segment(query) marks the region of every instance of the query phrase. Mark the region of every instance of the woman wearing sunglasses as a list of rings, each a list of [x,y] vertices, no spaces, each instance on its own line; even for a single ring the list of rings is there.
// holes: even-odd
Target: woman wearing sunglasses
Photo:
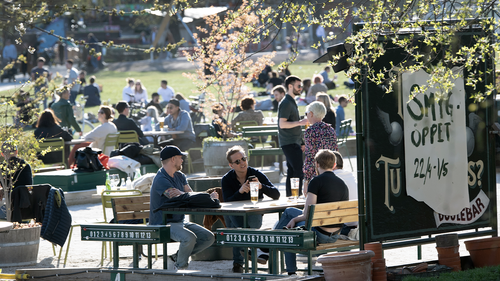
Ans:
[[[222,177],[221,183],[224,202],[250,200],[250,181],[259,182],[259,199],[262,199],[264,194],[275,200],[279,199],[280,195],[279,191],[269,180],[266,175],[256,169],[248,166],[248,158],[246,157],[245,150],[240,146],[234,146],[227,151],[226,156],[231,170]],[[242,266],[244,261],[243,257],[240,253],[240,248],[234,246],[233,251],[233,272],[242,274],[243,270]],[[239,216],[224,216],[226,226],[230,228],[243,227],[243,217]],[[254,215],[248,217],[247,223],[250,228],[260,228],[262,224],[262,215]]]
[[[84,143],[74,146],[72,150],[68,161],[70,166],[75,163],[75,154],[77,149],[81,147],[89,146],[95,148],[101,149],[103,153],[109,156],[114,147],[104,147],[105,141],[108,134],[113,133],[117,133],[118,131],[114,123],[112,122],[113,118],[113,109],[108,106],[101,106],[98,112],[97,117],[101,124],[82,137],[86,140]]]

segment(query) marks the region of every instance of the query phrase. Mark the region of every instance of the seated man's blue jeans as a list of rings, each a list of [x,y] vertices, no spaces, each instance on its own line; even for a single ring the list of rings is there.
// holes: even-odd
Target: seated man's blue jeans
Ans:
[[[224,216],[225,221],[228,228],[233,228],[244,227],[243,222],[243,217],[241,216]],[[260,228],[262,224],[262,215],[250,215],[247,219],[247,223],[250,228]],[[238,247],[233,247],[233,263],[237,263],[241,265],[243,265],[244,261],[244,259],[240,252],[242,248]]]
[[[304,213],[302,210],[295,208],[287,208],[283,213],[280,219],[275,228],[276,229],[281,229],[285,226],[294,218]],[[287,272],[296,272],[297,270],[296,257],[296,253],[284,252],[285,259],[286,269]],[[311,230],[315,231],[318,243],[332,243],[336,242],[339,237],[339,234],[328,236],[323,234],[319,232],[314,228]],[[305,221],[301,221],[295,225],[295,227],[305,225]]]
[[[178,223],[169,223],[170,229],[171,238],[176,241],[180,242],[179,250],[177,256],[176,266],[180,269],[187,268],[189,259],[190,256],[199,252],[209,247],[214,243],[215,239],[213,233],[205,228],[197,224],[188,222],[180,222]]]

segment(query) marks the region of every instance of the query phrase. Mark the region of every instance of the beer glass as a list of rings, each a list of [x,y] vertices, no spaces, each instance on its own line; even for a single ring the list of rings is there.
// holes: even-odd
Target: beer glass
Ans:
[[[164,118],[162,117],[159,118],[159,123],[160,131],[163,131],[164,125]]]
[[[298,178],[291,178],[291,191],[293,199],[297,200],[299,196],[299,183],[300,179]]]
[[[250,182],[250,190],[251,202],[255,205],[258,201],[259,187],[259,183],[257,182]]]

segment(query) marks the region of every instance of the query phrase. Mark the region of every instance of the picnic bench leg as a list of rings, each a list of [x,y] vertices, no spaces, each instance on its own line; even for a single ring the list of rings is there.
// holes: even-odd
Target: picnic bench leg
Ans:
[[[147,245],[148,249],[148,268],[151,269],[152,269],[152,246],[149,242]]]
[[[112,243],[113,245],[113,266],[114,268],[118,268],[119,266],[119,248],[118,246],[119,242],[114,242]]]
[[[307,252],[308,262],[308,275],[312,275],[312,255],[311,251],[309,251]]]
[[[252,268],[252,273],[257,273],[258,269],[257,256],[257,248],[253,247],[251,248],[252,254],[251,252]]]
[[[279,267],[278,264],[278,257],[277,250],[275,249],[270,249],[269,253],[270,255],[269,259],[270,258],[269,271],[270,274],[278,274]]]
[[[137,243],[133,243],[133,268],[139,268],[138,254],[140,253],[139,248],[139,244]]]
[[[168,260],[167,247],[167,243],[165,243],[167,242],[163,243],[163,267],[164,269],[168,269]]]
[[[247,273],[249,272],[249,262],[247,256],[248,258],[248,249],[249,248],[245,247],[245,259],[244,257],[245,263],[245,268],[244,272]],[[245,213],[243,216],[243,224],[244,228],[248,228],[249,227],[247,223],[247,216]],[[254,253],[253,251],[252,255],[252,257]]]
[[[279,257],[280,263],[281,270],[280,273],[284,271],[285,270],[284,257],[284,253],[282,251],[278,251],[280,252],[278,253],[280,258]]]

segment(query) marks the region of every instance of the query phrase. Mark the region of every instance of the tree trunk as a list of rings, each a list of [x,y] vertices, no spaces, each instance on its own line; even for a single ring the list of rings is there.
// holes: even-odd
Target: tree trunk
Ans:
[[[12,189],[8,188],[4,190],[4,197],[6,201],[6,220],[9,222],[11,222],[12,213],[11,202],[11,190]]]

